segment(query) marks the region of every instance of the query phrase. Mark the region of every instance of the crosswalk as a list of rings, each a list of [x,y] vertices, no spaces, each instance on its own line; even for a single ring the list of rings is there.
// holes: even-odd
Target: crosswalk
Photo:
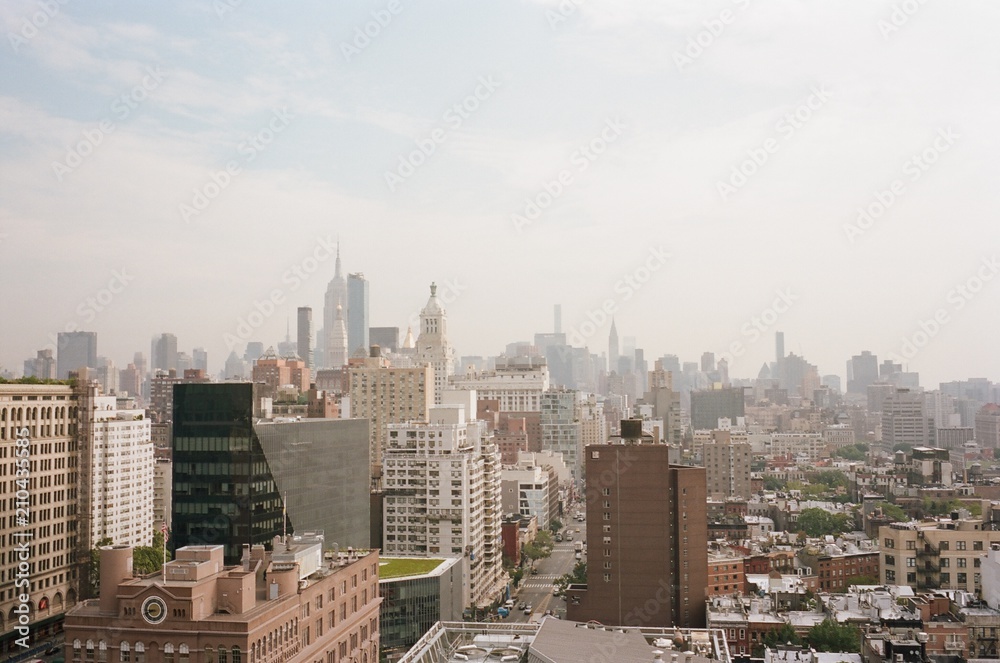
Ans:
[[[552,574],[540,574],[538,575],[530,576],[529,579],[523,580],[519,585],[520,588],[542,589],[551,589],[554,581],[560,577],[560,576]]]

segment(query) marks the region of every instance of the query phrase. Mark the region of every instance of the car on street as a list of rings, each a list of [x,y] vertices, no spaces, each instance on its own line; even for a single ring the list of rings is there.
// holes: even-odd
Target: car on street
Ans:
[[[529,604],[524,607],[523,612],[526,615],[531,614],[532,610],[532,606]]]
[[[522,601],[517,606],[519,610],[524,610],[526,606],[526,603]]]

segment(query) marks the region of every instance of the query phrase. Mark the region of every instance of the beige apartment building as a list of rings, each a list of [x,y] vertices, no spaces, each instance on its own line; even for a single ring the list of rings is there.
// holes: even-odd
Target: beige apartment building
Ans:
[[[1000,543],[1000,531],[985,529],[980,519],[942,519],[934,522],[895,523],[878,528],[881,546],[880,581],[885,584],[909,585],[916,590],[955,589],[975,593],[981,588],[981,563],[992,543]]]
[[[77,439],[78,396],[69,385],[0,384],[0,510],[4,514],[0,519],[0,651],[6,654],[23,652],[14,642],[22,635],[17,632],[19,610],[27,610],[29,631],[36,640],[55,633],[63,614],[78,601],[78,571],[72,562],[84,542],[79,539],[77,506],[79,477]],[[17,510],[26,509],[27,523],[20,519],[25,513]],[[22,595],[29,597],[26,603],[19,600]],[[19,565],[27,563],[27,571]]]
[[[430,365],[408,368],[390,367],[385,360],[376,356],[350,365],[348,371],[351,418],[369,419],[370,423],[371,458],[373,467],[372,477],[382,477],[383,448],[388,425],[416,421],[426,421],[429,409],[434,405],[434,370]]]

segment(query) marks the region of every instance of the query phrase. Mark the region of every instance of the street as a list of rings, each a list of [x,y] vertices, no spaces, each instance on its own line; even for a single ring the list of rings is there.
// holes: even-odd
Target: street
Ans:
[[[565,603],[562,597],[554,597],[552,593],[555,580],[571,571],[576,563],[574,546],[575,542],[584,540],[586,533],[586,523],[567,518],[567,524],[562,533],[573,532],[574,541],[557,542],[550,557],[537,561],[535,567],[539,573],[535,575],[525,575],[514,595],[515,606],[510,615],[505,621],[518,622],[527,622],[533,619],[537,620],[547,610],[552,610],[559,618],[565,618]],[[532,613],[528,616],[516,607],[522,602],[532,606]],[[582,560],[586,561],[586,552]],[[575,533],[578,528],[581,533]]]

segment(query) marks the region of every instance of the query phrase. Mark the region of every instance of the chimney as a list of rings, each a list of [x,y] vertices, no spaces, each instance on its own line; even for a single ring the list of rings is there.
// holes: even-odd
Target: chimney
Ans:
[[[99,603],[100,611],[104,613],[118,614],[117,590],[119,584],[131,578],[133,574],[133,549],[129,546],[103,546],[100,551],[100,588]]]
[[[249,572],[250,568],[250,544],[243,544],[242,548],[243,550],[241,561],[242,568],[244,572]]]

